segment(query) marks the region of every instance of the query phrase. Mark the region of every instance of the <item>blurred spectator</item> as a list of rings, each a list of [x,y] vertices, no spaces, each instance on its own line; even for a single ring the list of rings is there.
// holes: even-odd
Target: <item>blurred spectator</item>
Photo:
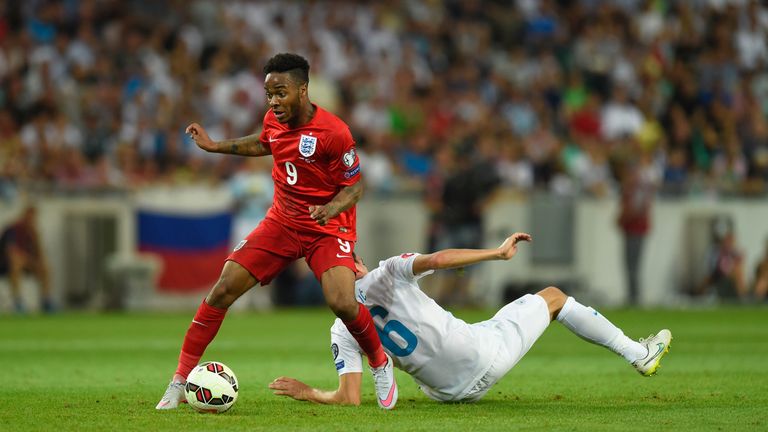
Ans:
[[[392,159],[387,150],[387,137],[382,134],[370,134],[366,139],[365,135],[358,140],[358,155],[360,159],[361,166],[365,166],[365,174],[363,178],[366,183],[366,195],[389,195],[395,190],[396,186],[393,163]]]
[[[718,151],[714,157],[712,163],[712,175],[718,182],[719,189],[724,192],[729,193],[734,193],[739,192],[747,176],[747,161],[742,151],[742,147],[738,137],[734,130],[730,130],[723,137],[724,141],[722,150]]]
[[[577,140],[586,139],[599,139],[602,128],[602,119],[599,111],[600,103],[598,96],[591,93],[584,94],[584,101],[577,105],[573,105],[569,115],[568,120],[571,135]]]
[[[611,98],[602,110],[601,119],[601,136],[610,142],[625,137],[634,135],[639,132],[643,125],[643,116],[641,112],[630,100],[627,89],[622,84],[613,88]]]
[[[21,292],[22,277],[28,273],[34,277],[39,285],[42,311],[49,313],[55,311],[51,295],[49,273],[48,267],[41,243],[36,220],[37,214],[35,206],[28,206],[17,219],[4,229],[0,237],[0,276],[7,277],[10,285],[15,311],[20,314],[26,311],[26,307],[23,302]]]
[[[754,300],[764,302],[768,294],[768,240],[766,240],[764,252],[762,257],[756,266],[753,294]]]
[[[618,221],[618,225],[622,233],[624,242],[624,255],[626,282],[628,290],[627,297],[630,304],[637,305],[640,298],[640,284],[639,277],[645,241],[650,228],[651,219],[650,215],[653,201],[655,185],[651,174],[640,165],[630,165],[623,168],[621,186],[621,200]]]
[[[743,254],[736,244],[734,231],[731,223],[726,220],[717,219],[713,227],[713,241],[708,260],[708,273],[699,287],[698,294],[703,295],[712,295],[724,300],[746,299],[747,293],[747,288],[745,279]]]
[[[434,158],[434,163],[425,180],[424,197],[425,205],[430,214],[429,219],[427,246],[427,250],[433,251],[438,249],[438,244],[442,231],[441,214],[443,211],[443,193],[445,189],[447,180],[453,173],[455,169],[456,159],[455,149],[450,144],[437,148]]]
[[[525,158],[522,146],[518,140],[510,134],[503,139],[500,145],[500,152],[496,167],[501,179],[502,185],[513,188],[517,190],[525,192],[529,190],[533,187],[534,175],[533,167],[529,159]]]
[[[583,146],[573,158],[572,163],[573,174],[577,183],[582,191],[591,196],[596,197],[604,197],[608,195],[613,188],[613,180],[607,150],[597,142],[593,140],[588,140],[583,143]]]
[[[764,67],[768,66],[768,46],[765,41],[768,37],[768,22],[764,13],[761,13],[761,9],[758,1],[752,0],[746,8],[742,8],[739,18],[738,30],[734,38],[736,47],[738,51],[740,66],[746,70],[753,70],[760,67]]]
[[[666,164],[663,175],[663,189],[665,193],[672,195],[680,195],[684,192],[687,181],[688,172],[686,168],[686,160],[687,156],[685,150],[679,147],[675,147],[669,150]]]
[[[500,182],[493,160],[488,158],[495,142],[483,141],[482,137],[478,142],[474,137],[468,137],[456,154],[443,183],[440,195],[439,210],[436,214],[435,250],[454,248],[479,248],[484,238],[483,219],[483,211],[494,195]],[[437,296],[447,304],[466,304],[473,300],[469,298],[470,284],[462,280],[466,275],[464,269],[443,275]],[[471,155],[474,146],[478,147],[478,159],[473,159]]]
[[[236,245],[248,235],[264,218],[272,203],[274,189],[271,174],[272,164],[270,158],[259,158],[255,157],[245,159],[229,181],[228,185],[235,200],[235,207],[232,234],[232,245]]]
[[[424,134],[419,134],[412,138],[410,147],[402,150],[400,156],[399,161],[407,176],[416,180],[421,183],[426,177],[431,170],[433,161],[431,154],[432,150],[428,135]]]
[[[534,181],[541,185],[549,183],[552,177],[554,167],[557,163],[557,157],[560,150],[561,140],[554,132],[551,119],[547,114],[539,118],[538,122],[534,127],[526,136],[522,138],[522,143],[533,170]],[[495,156],[489,155],[490,159]]]

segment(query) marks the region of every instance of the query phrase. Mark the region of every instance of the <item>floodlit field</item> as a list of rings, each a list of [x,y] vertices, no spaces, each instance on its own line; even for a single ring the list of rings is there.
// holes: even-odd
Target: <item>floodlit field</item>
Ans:
[[[370,376],[364,376],[364,404],[359,407],[328,407],[273,396],[266,385],[279,374],[296,377],[316,386],[335,387],[337,379],[330,352],[328,330],[333,318],[327,310],[289,310],[270,313],[231,313],[203,359],[219,360],[233,368],[241,383],[240,398],[231,411],[220,415],[198,414],[186,406],[171,412],[158,412],[154,409],[175,367],[177,354],[192,314],[62,314],[50,317],[0,317],[0,356],[3,366],[0,400],[0,430],[156,431],[289,430],[335,431],[358,430],[394,431],[561,430],[768,430],[768,308],[731,308],[691,311],[601,311],[633,337],[643,337],[665,326],[671,329],[675,339],[657,377],[643,378],[614,354],[580,340],[555,322],[531,351],[481,402],[474,404],[439,404],[426,398],[407,375],[399,372],[400,400],[397,409],[389,413],[377,408]],[[456,314],[470,321],[490,317],[491,311],[464,311]]]

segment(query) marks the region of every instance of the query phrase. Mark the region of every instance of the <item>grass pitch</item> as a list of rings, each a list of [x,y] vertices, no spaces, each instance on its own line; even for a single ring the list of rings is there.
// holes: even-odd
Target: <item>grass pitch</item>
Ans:
[[[328,344],[332,314],[326,310],[287,310],[268,313],[231,313],[202,360],[220,360],[233,368],[242,386],[238,401],[230,411],[222,415],[199,414],[186,406],[174,411],[158,412],[154,409],[175,367],[178,350],[192,314],[61,314],[54,316],[0,317],[0,355],[3,385],[0,394],[0,430],[155,431],[292,430],[333,431],[356,431],[602,430],[768,430],[768,308],[728,308],[711,310],[675,311],[602,311],[632,338],[643,337],[666,326],[673,331],[673,344],[657,376],[644,379],[618,356],[580,340],[555,321],[524,359],[478,404],[439,404],[426,398],[407,375],[399,371],[400,399],[396,410],[387,413],[377,407],[370,376],[364,375],[364,401],[361,407],[321,406],[272,395],[266,384],[279,375],[292,376],[322,388],[336,388],[337,378]],[[470,322],[490,318],[492,311],[464,311],[456,314]]]

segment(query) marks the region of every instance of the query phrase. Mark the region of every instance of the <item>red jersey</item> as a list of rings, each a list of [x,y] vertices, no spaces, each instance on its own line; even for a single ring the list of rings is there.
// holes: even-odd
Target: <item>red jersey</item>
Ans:
[[[326,205],[342,188],[355,184],[360,178],[360,165],[355,149],[355,144],[348,127],[341,119],[315,105],[315,115],[309,123],[296,128],[278,122],[271,109],[265,114],[260,142],[271,151],[274,161],[272,175],[275,190],[273,203],[266,216],[298,231],[324,233],[350,241],[356,241],[356,210],[354,205],[331,220],[323,227],[310,217],[309,205]]]

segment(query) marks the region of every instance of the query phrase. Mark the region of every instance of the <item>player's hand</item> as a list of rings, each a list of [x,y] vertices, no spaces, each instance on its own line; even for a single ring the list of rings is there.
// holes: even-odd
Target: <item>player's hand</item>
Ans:
[[[211,152],[215,151],[216,147],[215,142],[210,139],[207,133],[203,127],[196,123],[192,123],[186,128],[185,132],[190,135],[195,142],[197,146],[204,150]]]
[[[337,216],[338,212],[335,207],[329,204],[321,206],[309,206],[310,217],[314,220],[318,222],[318,225],[325,226],[329,220]]]
[[[521,241],[525,241],[529,242],[532,241],[532,237],[526,233],[517,232],[508,237],[499,247],[499,258],[505,260],[509,260],[516,254],[517,250],[517,244]]]
[[[273,390],[273,394],[290,397],[297,400],[307,400],[307,396],[312,389],[304,383],[295,379],[288,377],[279,377],[271,382],[268,387]]]

